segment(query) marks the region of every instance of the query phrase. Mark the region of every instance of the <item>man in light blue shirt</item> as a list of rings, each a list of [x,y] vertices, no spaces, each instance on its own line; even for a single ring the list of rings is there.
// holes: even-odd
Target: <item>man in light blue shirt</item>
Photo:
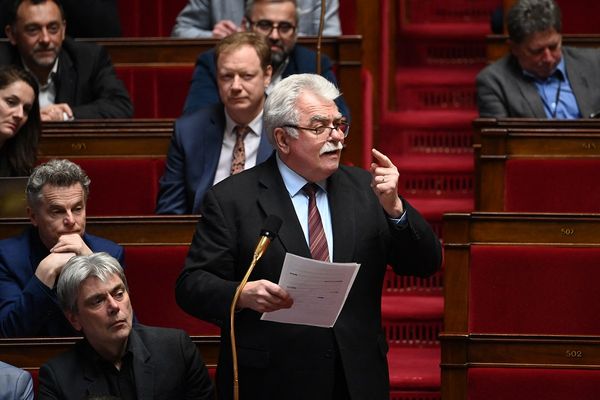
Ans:
[[[511,9],[507,16],[507,23],[511,53],[482,70],[477,77],[477,100],[480,117],[556,118],[563,119],[588,118],[600,112],[600,51],[593,49],[572,48],[562,46],[560,9],[554,0],[519,0]]]

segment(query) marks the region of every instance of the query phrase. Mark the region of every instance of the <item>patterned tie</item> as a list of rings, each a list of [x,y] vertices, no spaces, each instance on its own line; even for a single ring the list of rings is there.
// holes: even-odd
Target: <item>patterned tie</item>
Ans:
[[[244,137],[252,130],[247,126],[236,126],[234,130],[237,136],[232,155],[231,174],[232,175],[236,174],[244,170],[245,162],[245,156]]]
[[[329,261],[329,254],[327,241],[318,209],[316,203],[316,192],[319,188],[316,184],[310,183],[303,186],[303,191],[309,197],[308,210],[309,244],[312,257],[314,260]]]

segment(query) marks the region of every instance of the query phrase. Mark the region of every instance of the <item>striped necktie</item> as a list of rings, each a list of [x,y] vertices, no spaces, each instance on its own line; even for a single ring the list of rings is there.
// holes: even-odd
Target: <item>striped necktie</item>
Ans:
[[[319,189],[318,185],[311,183],[304,185],[303,190],[308,197],[308,216],[309,246],[313,260],[329,261],[329,254],[327,240],[323,227],[320,214],[316,204],[316,193]]]

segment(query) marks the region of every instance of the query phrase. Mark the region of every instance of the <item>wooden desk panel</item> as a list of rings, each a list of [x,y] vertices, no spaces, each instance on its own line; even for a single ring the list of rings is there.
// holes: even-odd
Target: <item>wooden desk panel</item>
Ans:
[[[40,367],[50,359],[69,349],[79,338],[59,337],[57,338],[28,338],[0,339],[0,354],[3,361],[23,369],[36,369]],[[195,343],[205,362],[208,368],[217,366],[220,340],[219,336],[192,336],[192,341]]]
[[[121,245],[141,246],[146,245],[189,245],[191,241],[199,215],[189,215],[185,216],[142,216],[120,217],[87,217],[86,232],[109,239]],[[28,219],[22,218],[5,218],[0,220],[0,239],[2,239],[20,234],[30,223]]]
[[[470,245],[516,245],[580,247],[600,247],[600,214],[536,214],[476,212],[469,214],[448,214],[444,215],[445,289],[444,331],[440,336],[442,347],[442,397],[446,400],[467,399],[467,370],[472,367],[507,367],[600,369],[600,336],[533,335],[515,334],[486,334],[469,332],[469,313]]]
[[[516,121],[506,121],[499,123],[485,123],[480,120],[475,124],[476,130],[474,150],[475,160],[475,199],[476,209],[482,211],[505,211],[505,194],[506,162],[511,159],[550,159],[554,160],[565,159],[579,160],[583,159],[600,161],[600,120],[581,120],[562,123],[558,121],[538,120],[531,120],[520,123]]]

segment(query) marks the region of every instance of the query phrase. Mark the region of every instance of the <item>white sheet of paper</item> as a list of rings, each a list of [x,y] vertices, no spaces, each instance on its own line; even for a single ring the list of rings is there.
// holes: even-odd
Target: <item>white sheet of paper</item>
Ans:
[[[263,313],[261,320],[285,323],[308,325],[322,327],[331,327],[335,324],[358,272],[360,264],[352,263],[332,263],[314,260],[287,253],[284,262],[280,279],[278,284],[291,295],[294,301],[293,306],[288,309],[283,309],[268,313]]]

